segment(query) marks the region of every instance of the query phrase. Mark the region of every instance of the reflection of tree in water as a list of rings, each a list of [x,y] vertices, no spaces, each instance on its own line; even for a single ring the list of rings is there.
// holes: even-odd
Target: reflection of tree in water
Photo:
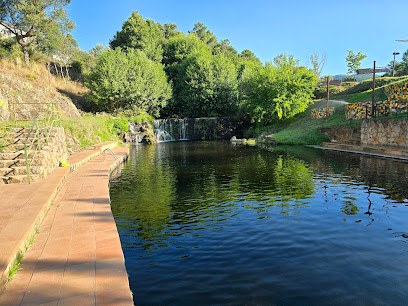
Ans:
[[[193,231],[233,217],[239,207],[254,210],[258,212],[267,212],[272,207],[279,207],[279,212],[285,214],[303,205],[301,201],[313,193],[314,188],[312,172],[308,168],[305,162],[289,156],[262,151],[236,149],[217,143],[212,145],[200,144],[206,148],[192,149],[198,144],[184,145],[175,143],[170,145],[141,146],[131,152],[131,162],[123,169],[121,177],[111,188],[112,209],[118,220],[118,227],[123,231],[129,231],[129,235],[138,235],[149,241],[160,242],[160,236],[166,231],[166,235],[179,234],[178,228],[184,227],[184,230]],[[201,149],[202,155],[195,152]],[[171,227],[172,232],[167,231]]]
[[[311,168],[316,175],[324,172],[341,174],[343,181],[354,181],[363,183],[371,188],[375,186],[383,189],[382,193],[386,195],[388,199],[402,203],[408,199],[408,176],[405,174],[408,173],[408,163],[353,154],[325,151],[324,157],[326,157],[324,162],[318,160],[311,162]]]
[[[359,209],[355,204],[356,198],[351,197],[347,197],[347,199],[343,201],[341,209],[342,213],[346,214],[347,215],[355,215],[359,213]]]
[[[170,220],[171,202],[174,197],[175,179],[175,174],[173,170],[169,165],[166,159],[158,158],[157,146],[145,146],[142,148],[134,148],[131,152],[130,161],[122,171],[121,178],[117,182],[113,183],[110,193],[113,213],[120,218],[118,226],[123,230],[132,230],[135,224],[139,224],[139,221],[143,220],[143,236],[153,236],[162,230]]]

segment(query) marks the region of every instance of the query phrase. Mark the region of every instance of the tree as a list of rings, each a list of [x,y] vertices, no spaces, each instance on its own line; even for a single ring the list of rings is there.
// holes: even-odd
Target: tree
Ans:
[[[109,51],[109,47],[101,45],[102,44],[97,44],[95,47],[90,49],[89,52],[92,55],[97,59],[99,59],[102,55],[104,52]]]
[[[245,70],[242,77],[243,98],[246,108],[254,122],[264,124],[268,124],[274,121],[282,119],[290,118],[299,113],[303,112],[312,101],[313,93],[317,79],[312,70],[303,66],[299,66],[299,62],[292,56],[283,54],[275,58],[274,63],[267,63],[264,65],[254,65]]]
[[[164,23],[164,35],[166,39],[169,39],[177,35],[182,32],[179,32],[178,30],[178,26],[175,24],[170,23],[166,23],[165,25]]]
[[[356,80],[355,75],[356,75],[356,71],[361,65],[361,61],[367,57],[368,56],[364,54],[360,51],[356,54],[351,50],[347,50],[348,54],[345,58],[347,63],[348,71],[348,72],[350,75],[354,75],[354,79]]]
[[[206,29],[208,28],[201,23],[202,22],[197,22],[199,23],[196,23],[192,31],[191,32],[196,34],[198,38],[206,44],[211,47],[213,47],[217,44],[217,40],[216,36],[210,31]]]
[[[163,51],[162,47],[165,37],[164,38],[163,26],[149,19],[144,20],[142,16],[137,12],[132,12],[132,15],[124,23],[121,31],[117,32],[113,39],[110,42],[110,47],[114,49],[119,47],[123,49],[129,48],[138,49],[144,51],[149,58],[154,61],[159,62],[162,60]]]
[[[47,28],[47,33],[43,35],[37,37],[37,43],[40,51],[47,56],[47,65],[48,75],[49,81],[51,78],[50,65],[54,55],[61,51],[62,49],[64,38],[64,34],[58,26],[51,26]]]
[[[262,62],[257,58],[253,52],[247,49],[244,49],[239,55],[240,58],[245,61],[252,61],[260,63]]]
[[[141,111],[145,111],[152,115],[157,115],[162,107],[164,107],[171,96],[171,88],[167,80],[162,64],[153,61],[148,58],[145,53],[139,50],[129,49],[125,51],[120,48],[116,48],[102,53],[94,70],[92,70],[86,80],[85,84],[91,91],[87,98],[92,102],[96,110],[112,112],[119,109],[136,108]]]
[[[229,58],[222,54],[215,56],[208,50],[191,54],[182,62],[178,65],[178,77],[174,79],[172,107],[173,114],[184,117],[230,116],[236,112],[238,95],[238,88],[237,73],[234,65]]]
[[[326,62],[326,54],[324,51],[321,55],[320,60],[319,58],[319,54],[314,49],[312,55],[310,55],[310,61],[312,65],[313,73],[319,78],[324,67]]]
[[[60,58],[65,67],[67,79],[70,79],[69,72],[69,67],[73,62],[75,58],[77,49],[78,49],[78,44],[77,42],[71,34],[68,34],[64,36],[64,37],[60,54]],[[62,67],[61,69],[61,73],[64,78],[62,71]]]
[[[402,58],[400,62],[395,61],[395,76],[401,76],[408,75],[408,50],[403,53]],[[390,72],[386,73],[385,76],[391,76],[393,75],[392,71],[394,67],[394,63],[392,60],[388,65]]]
[[[227,55],[230,57],[234,56],[234,58],[238,54],[235,48],[232,47],[229,40],[227,39],[223,40],[219,41],[221,42],[215,44],[213,50],[213,54],[217,55],[222,53]]]
[[[26,65],[29,65],[29,47],[36,43],[36,38],[49,35],[49,33],[56,33],[59,29],[64,33],[72,30],[75,26],[73,22],[67,17],[67,12],[66,7],[72,0],[38,0],[34,1],[28,0],[2,0],[0,3],[0,23],[15,35],[17,43],[21,46],[23,52]],[[55,27],[57,29],[50,29]]]

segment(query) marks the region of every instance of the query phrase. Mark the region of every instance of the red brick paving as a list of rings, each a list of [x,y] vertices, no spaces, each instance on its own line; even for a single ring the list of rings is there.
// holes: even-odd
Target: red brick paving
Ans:
[[[22,269],[9,284],[0,298],[1,305],[108,305],[133,305],[119,237],[110,207],[109,196],[108,178],[109,168],[116,161],[110,154],[106,154],[104,162],[101,155],[93,159],[77,170],[71,173],[55,200],[43,222],[35,242],[26,253],[21,265]],[[38,188],[45,179],[37,183],[37,188],[33,189],[34,184],[25,186],[17,195],[24,200],[27,195],[46,197],[46,192],[38,193],[47,188]],[[21,216],[21,222],[12,222],[14,231],[23,226],[25,211]],[[115,153],[119,156],[123,156],[128,152],[128,148],[115,148]],[[0,243],[0,253],[3,248],[1,244],[7,245],[9,241],[3,239]],[[0,232],[2,238],[3,230],[7,228],[7,223]],[[31,209],[29,213],[35,213],[35,209]],[[13,211],[7,211],[10,216]],[[9,235],[9,240],[14,236]],[[6,230],[5,234],[11,233]]]

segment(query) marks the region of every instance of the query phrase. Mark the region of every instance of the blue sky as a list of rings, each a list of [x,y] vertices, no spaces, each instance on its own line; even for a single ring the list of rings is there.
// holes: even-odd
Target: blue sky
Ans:
[[[347,70],[345,59],[348,50],[361,51],[369,56],[362,62],[362,68],[371,67],[375,59],[378,66],[386,66],[393,58],[392,52],[402,53],[408,49],[408,42],[396,42],[396,39],[408,39],[408,1],[363,0],[313,1],[282,0],[278,1],[210,0],[205,1],[123,0],[73,0],[68,9],[70,18],[75,21],[77,27],[73,34],[82,49],[88,50],[98,44],[107,45],[117,31],[121,29],[123,22],[130,16],[132,11],[137,11],[145,18],[149,18],[161,23],[176,23],[180,31],[187,32],[193,28],[196,22],[202,22],[216,35],[219,40],[228,38],[238,52],[248,49],[254,52],[263,62],[272,60],[276,56],[282,53],[294,54],[305,66],[314,49],[319,53],[326,52],[327,62],[322,74],[345,74]]]

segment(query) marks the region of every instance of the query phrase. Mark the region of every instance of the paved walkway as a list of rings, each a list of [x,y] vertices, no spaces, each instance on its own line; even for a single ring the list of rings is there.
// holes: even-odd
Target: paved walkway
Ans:
[[[21,266],[22,270],[17,272],[16,277],[8,284],[6,289],[0,297],[0,305],[133,305],[123,254],[115,222],[110,207],[108,173],[117,161],[108,153],[104,161],[102,156],[98,156],[70,174],[41,225],[39,234],[35,236],[35,241],[24,256]],[[41,187],[45,190],[48,178],[36,183],[37,191],[23,189],[36,195],[41,194]],[[115,148],[115,153],[119,156],[123,156],[128,152],[128,148]],[[6,243],[8,239],[2,238],[2,243]]]

